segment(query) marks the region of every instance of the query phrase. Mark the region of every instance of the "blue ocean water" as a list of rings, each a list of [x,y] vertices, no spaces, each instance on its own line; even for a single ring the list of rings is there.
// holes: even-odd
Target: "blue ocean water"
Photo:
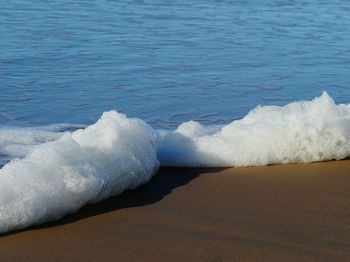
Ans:
[[[338,160],[350,157],[350,18],[350,2],[345,0],[248,0],[222,1],[100,0],[94,1],[0,0],[0,234],[57,219],[87,204],[97,202],[147,182],[157,171],[159,166],[176,167],[230,167]],[[154,128],[137,119],[128,118],[112,109],[143,119]],[[247,115],[249,111],[259,105],[286,105],[282,107],[258,107]]]
[[[116,109],[132,117],[140,117],[156,128],[173,128],[183,121],[196,120],[203,124],[223,124],[243,116],[257,105],[280,105],[320,95],[322,90],[327,90],[337,102],[348,102],[350,91],[350,21],[349,17],[350,3],[345,0],[324,1],[320,0],[296,1],[292,0],[178,1],[145,0],[51,1],[0,0],[0,124],[5,125],[35,126],[56,123],[90,124],[96,120],[104,110]]]

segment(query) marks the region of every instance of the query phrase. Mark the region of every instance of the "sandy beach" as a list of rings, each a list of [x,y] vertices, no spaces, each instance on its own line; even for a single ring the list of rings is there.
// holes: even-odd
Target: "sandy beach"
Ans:
[[[219,169],[161,169],[151,182],[137,189],[103,202],[85,207],[75,214],[67,216],[60,221],[5,235],[0,238],[0,261],[190,261],[282,261],[346,261],[350,256],[350,160],[310,164],[282,165],[262,167]]]

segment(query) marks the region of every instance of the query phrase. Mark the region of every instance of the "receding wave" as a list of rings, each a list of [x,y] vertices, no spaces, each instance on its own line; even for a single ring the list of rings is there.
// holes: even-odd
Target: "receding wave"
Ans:
[[[305,163],[350,157],[350,105],[341,104],[336,105],[331,97],[325,91],[321,96],[311,101],[295,102],[282,107],[274,106],[257,107],[241,120],[237,120],[223,127],[205,127],[194,121],[183,123],[174,131],[155,131],[141,119],[131,119],[115,111],[105,112],[95,124],[86,127],[61,125],[38,128],[0,128],[0,154],[11,160],[0,171],[0,233],[41,223],[46,221],[58,219],[66,214],[74,212],[86,204],[96,202],[121,193],[125,190],[134,188],[148,181],[157,171],[160,162],[160,166],[190,167],[247,166],[302,162]],[[70,128],[82,128],[71,132]]]

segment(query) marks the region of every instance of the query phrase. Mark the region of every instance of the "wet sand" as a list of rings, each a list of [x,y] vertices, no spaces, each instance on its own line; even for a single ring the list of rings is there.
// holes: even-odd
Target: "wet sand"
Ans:
[[[280,165],[264,167],[220,169],[163,169],[146,185],[98,204],[85,207],[77,213],[66,217],[62,220],[0,237],[0,261],[192,261],[318,261],[347,261],[350,257],[350,160],[302,165]]]

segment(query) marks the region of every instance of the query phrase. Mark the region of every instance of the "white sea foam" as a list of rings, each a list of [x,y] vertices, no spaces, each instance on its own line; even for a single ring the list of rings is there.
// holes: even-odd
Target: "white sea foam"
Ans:
[[[301,162],[305,163],[335,159],[342,159],[350,156],[350,105],[336,105],[330,96],[325,91],[321,96],[310,101],[295,102],[282,107],[274,106],[257,107],[241,120],[234,121],[213,133],[198,123],[191,121],[180,125],[176,130],[162,135],[159,142],[158,157],[162,166],[181,166],[196,167],[203,166],[207,167],[244,166],[264,165],[282,163],[290,163]]]
[[[6,164],[0,171],[0,232],[23,228],[32,225],[59,218],[68,213],[74,212],[85,204],[99,201],[113,195],[121,194],[124,190],[133,188],[148,181],[157,170],[160,162],[162,166],[191,167],[243,166],[264,165],[281,163],[308,162],[345,158],[350,156],[350,105],[336,105],[331,97],[325,92],[321,96],[311,101],[296,102],[283,107],[273,106],[257,107],[245,117],[222,127],[205,127],[198,123],[192,121],[181,124],[175,131],[153,131],[143,120],[131,119],[114,111],[104,113],[99,121],[92,125],[72,132],[66,131],[70,127],[62,125],[27,129],[6,128],[0,129],[0,153],[6,155],[10,158],[19,157]],[[72,128],[82,128],[80,125]]]
[[[154,133],[147,124],[137,119],[130,119],[114,111],[103,114],[98,122],[82,130],[78,130],[72,133],[66,133],[56,140],[51,142],[47,142],[35,147],[25,158],[11,161],[0,170],[0,232],[18,229],[50,220],[58,219],[64,215],[75,211],[85,204],[95,202],[120,193],[127,189],[131,189],[148,181],[157,170],[158,164],[155,148]],[[26,136],[28,138],[21,142],[27,143],[38,142],[35,137]]]
[[[0,159],[0,165],[6,164],[7,160],[18,158],[22,158],[32,151],[32,150],[36,145],[51,141],[57,140],[60,137],[68,130],[82,128],[86,127],[82,125],[70,124],[58,124],[56,125],[52,125],[37,127],[0,127],[0,156],[2,156]]]

